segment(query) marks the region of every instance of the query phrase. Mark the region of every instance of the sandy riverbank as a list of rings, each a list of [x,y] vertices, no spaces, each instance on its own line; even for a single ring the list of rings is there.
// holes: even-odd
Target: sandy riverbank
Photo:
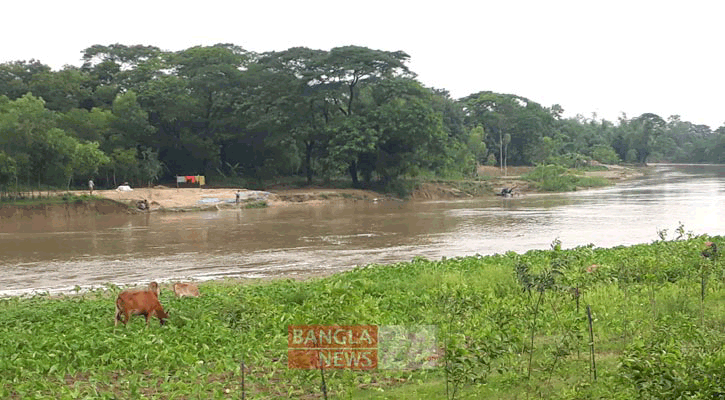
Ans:
[[[268,207],[286,206],[300,204],[312,205],[325,204],[331,201],[379,201],[390,196],[369,190],[353,189],[309,188],[262,191],[258,191],[241,188],[178,188],[158,186],[153,188],[136,188],[132,191],[102,190],[95,190],[94,194],[105,198],[132,205],[144,200],[148,203],[150,211],[176,211],[244,207],[249,204],[264,201]],[[479,196],[492,196],[500,192],[501,188],[515,186],[518,193],[525,195],[537,192],[530,183],[521,179],[521,176],[529,171],[534,167],[509,167],[506,175],[497,167],[480,166],[477,174],[485,180],[469,182],[479,186],[476,195],[453,185],[442,182],[428,182],[421,184],[419,188],[410,195],[413,200],[431,200],[474,197]],[[641,170],[615,165],[610,165],[607,170],[589,171],[585,175],[602,177],[614,182],[635,178],[643,175]],[[240,192],[241,205],[235,203],[237,192]]]

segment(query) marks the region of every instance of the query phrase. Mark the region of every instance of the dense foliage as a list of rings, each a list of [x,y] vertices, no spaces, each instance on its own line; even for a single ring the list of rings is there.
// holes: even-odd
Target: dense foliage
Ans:
[[[564,251],[556,240],[550,250],[429,261],[421,258],[392,265],[371,265],[329,277],[307,281],[282,280],[263,283],[212,282],[201,285],[202,297],[177,299],[166,289],[159,298],[171,315],[167,324],[146,326],[142,317],[134,317],[128,326],[113,326],[115,287],[64,297],[35,296],[0,299],[0,398],[241,398],[241,363],[243,359],[247,398],[320,398],[320,372],[287,369],[287,326],[303,324],[372,324],[384,326],[435,326],[440,357],[436,368],[365,371],[326,371],[326,384],[333,398],[578,398],[639,399],[670,398],[715,398],[725,391],[725,340],[721,334],[725,323],[725,266],[715,249],[725,246],[724,237],[692,237],[679,228],[675,240],[668,240],[666,231],[652,244],[604,249],[586,246]]]
[[[82,67],[67,66],[57,72],[36,60],[0,63],[0,187],[75,186],[93,177],[101,188],[126,180],[138,185],[171,180],[174,175],[208,175],[218,182],[234,178],[261,180],[285,176],[304,176],[308,182],[346,176],[355,187],[375,180],[384,184],[401,177],[420,175],[458,177],[474,174],[475,165],[485,163],[501,165],[580,164],[593,159],[603,163],[660,161],[725,163],[725,125],[712,132],[709,126],[648,114],[629,119],[624,115],[616,122],[580,117],[564,119],[560,105],[545,107],[524,97],[483,91],[455,101],[446,91],[423,87],[406,64],[410,56],[401,51],[389,52],[354,46],[337,47],[328,51],[299,48],[256,54],[232,44],[194,47],[172,53],[153,46],[95,45],[82,51]]]

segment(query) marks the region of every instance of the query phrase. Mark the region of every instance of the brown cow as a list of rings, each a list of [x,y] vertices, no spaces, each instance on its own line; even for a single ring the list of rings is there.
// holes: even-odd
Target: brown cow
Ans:
[[[140,291],[125,291],[120,293],[116,301],[116,311],[114,324],[116,327],[119,320],[125,324],[130,320],[130,315],[145,315],[147,327],[149,324],[149,317],[156,316],[159,320],[162,326],[168,317],[168,313],[164,312],[163,307],[159,302],[157,292],[150,290],[144,290]],[[155,288],[158,290],[158,286]]]
[[[197,285],[193,283],[175,283],[172,287],[174,292],[176,296],[180,298],[185,296],[196,297],[200,296],[199,290]]]
[[[160,288],[157,282],[153,281],[149,283],[149,285],[148,290],[156,294],[158,298],[159,296],[160,298]]]

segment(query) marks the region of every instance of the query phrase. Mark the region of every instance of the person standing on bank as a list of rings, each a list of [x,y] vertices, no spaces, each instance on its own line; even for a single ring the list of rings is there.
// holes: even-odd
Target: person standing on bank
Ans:
[[[89,179],[88,184],[89,189],[90,193],[90,195],[92,195],[94,187],[94,183],[92,179]]]

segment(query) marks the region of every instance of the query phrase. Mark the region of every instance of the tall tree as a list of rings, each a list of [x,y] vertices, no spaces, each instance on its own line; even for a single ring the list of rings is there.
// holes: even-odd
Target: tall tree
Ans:
[[[175,53],[170,60],[180,81],[175,83],[183,83],[186,93],[184,102],[189,111],[183,118],[185,125],[177,134],[182,146],[183,152],[172,157],[167,153],[164,158],[172,166],[178,167],[183,166],[201,174],[207,169],[220,166],[220,151],[219,144],[229,129],[228,123],[230,115],[234,112],[236,104],[241,101],[242,70],[246,68],[248,53],[240,47],[230,44],[218,44],[213,46],[197,46]],[[191,165],[183,159],[182,153],[198,162]]]
[[[343,141],[338,140],[334,142],[339,149],[330,149],[334,158],[347,164],[347,169],[354,186],[359,186],[358,173],[358,164],[361,156],[369,151],[371,141],[374,141],[370,129],[363,125],[366,119],[354,117],[363,105],[358,101],[361,88],[379,81],[396,77],[412,78],[414,75],[405,64],[410,56],[401,51],[392,52],[377,50],[356,46],[332,48],[325,58],[321,60],[322,64],[309,84],[316,90],[324,93],[334,112],[342,118],[335,118],[337,127],[332,130],[338,130],[340,134],[350,135],[359,140]]]
[[[29,88],[33,95],[44,99],[46,108],[51,110],[65,112],[74,108],[86,107],[92,104],[92,92],[88,86],[89,80],[88,75],[78,68],[73,66],[67,66],[59,71],[48,71],[35,74],[29,83]]]
[[[648,158],[652,151],[653,144],[658,136],[661,135],[666,124],[664,120],[656,114],[649,113],[645,113],[633,120],[634,128],[631,139],[631,147],[637,152],[637,163],[646,164]]]
[[[261,56],[256,67],[251,67],[247,75],[251,89],[246,97],[248,105],[245,109],[249,120],[248,130],[258,130],[265,126],[268,133],[267,141],[272,147],[282,146],[290,140],[302,151],[301,163],[308,183],[312,182],[314,171],[313,162],[319,165],[328,137],[328,124],[330,120],[330,105],[326,100],[324,91],[317,90],[313,83],[324,65],[321,60],[328,55],[326,51],[297,47],[283,51],[266,53]],[[291,159],[297,159],[291,154]]]
[[[28,61],[17,61],[0,64],[0,96],[5,95],[11,100],[15,100],[21,97],[31,91],[31,83],[37,75],[50,73],[51,68],[37,60],[32,60]]]
[[[552,136],[554,132],[554,119],[551,113],[537,103],[523,97],[512,95],[489,92],[480,92],[461,99],[466,115],[466,124],[471,127],[481,124],[487,132],[491,133],[489,145],[499,147],[499,165],[503,166],[503,159],[504,135],[511,134],[510,144],[511,148],[507,158],[515,164],[529,164],[533,162],[533,156],[543,136]],[[498,141],[494,141],[497,136]]]

